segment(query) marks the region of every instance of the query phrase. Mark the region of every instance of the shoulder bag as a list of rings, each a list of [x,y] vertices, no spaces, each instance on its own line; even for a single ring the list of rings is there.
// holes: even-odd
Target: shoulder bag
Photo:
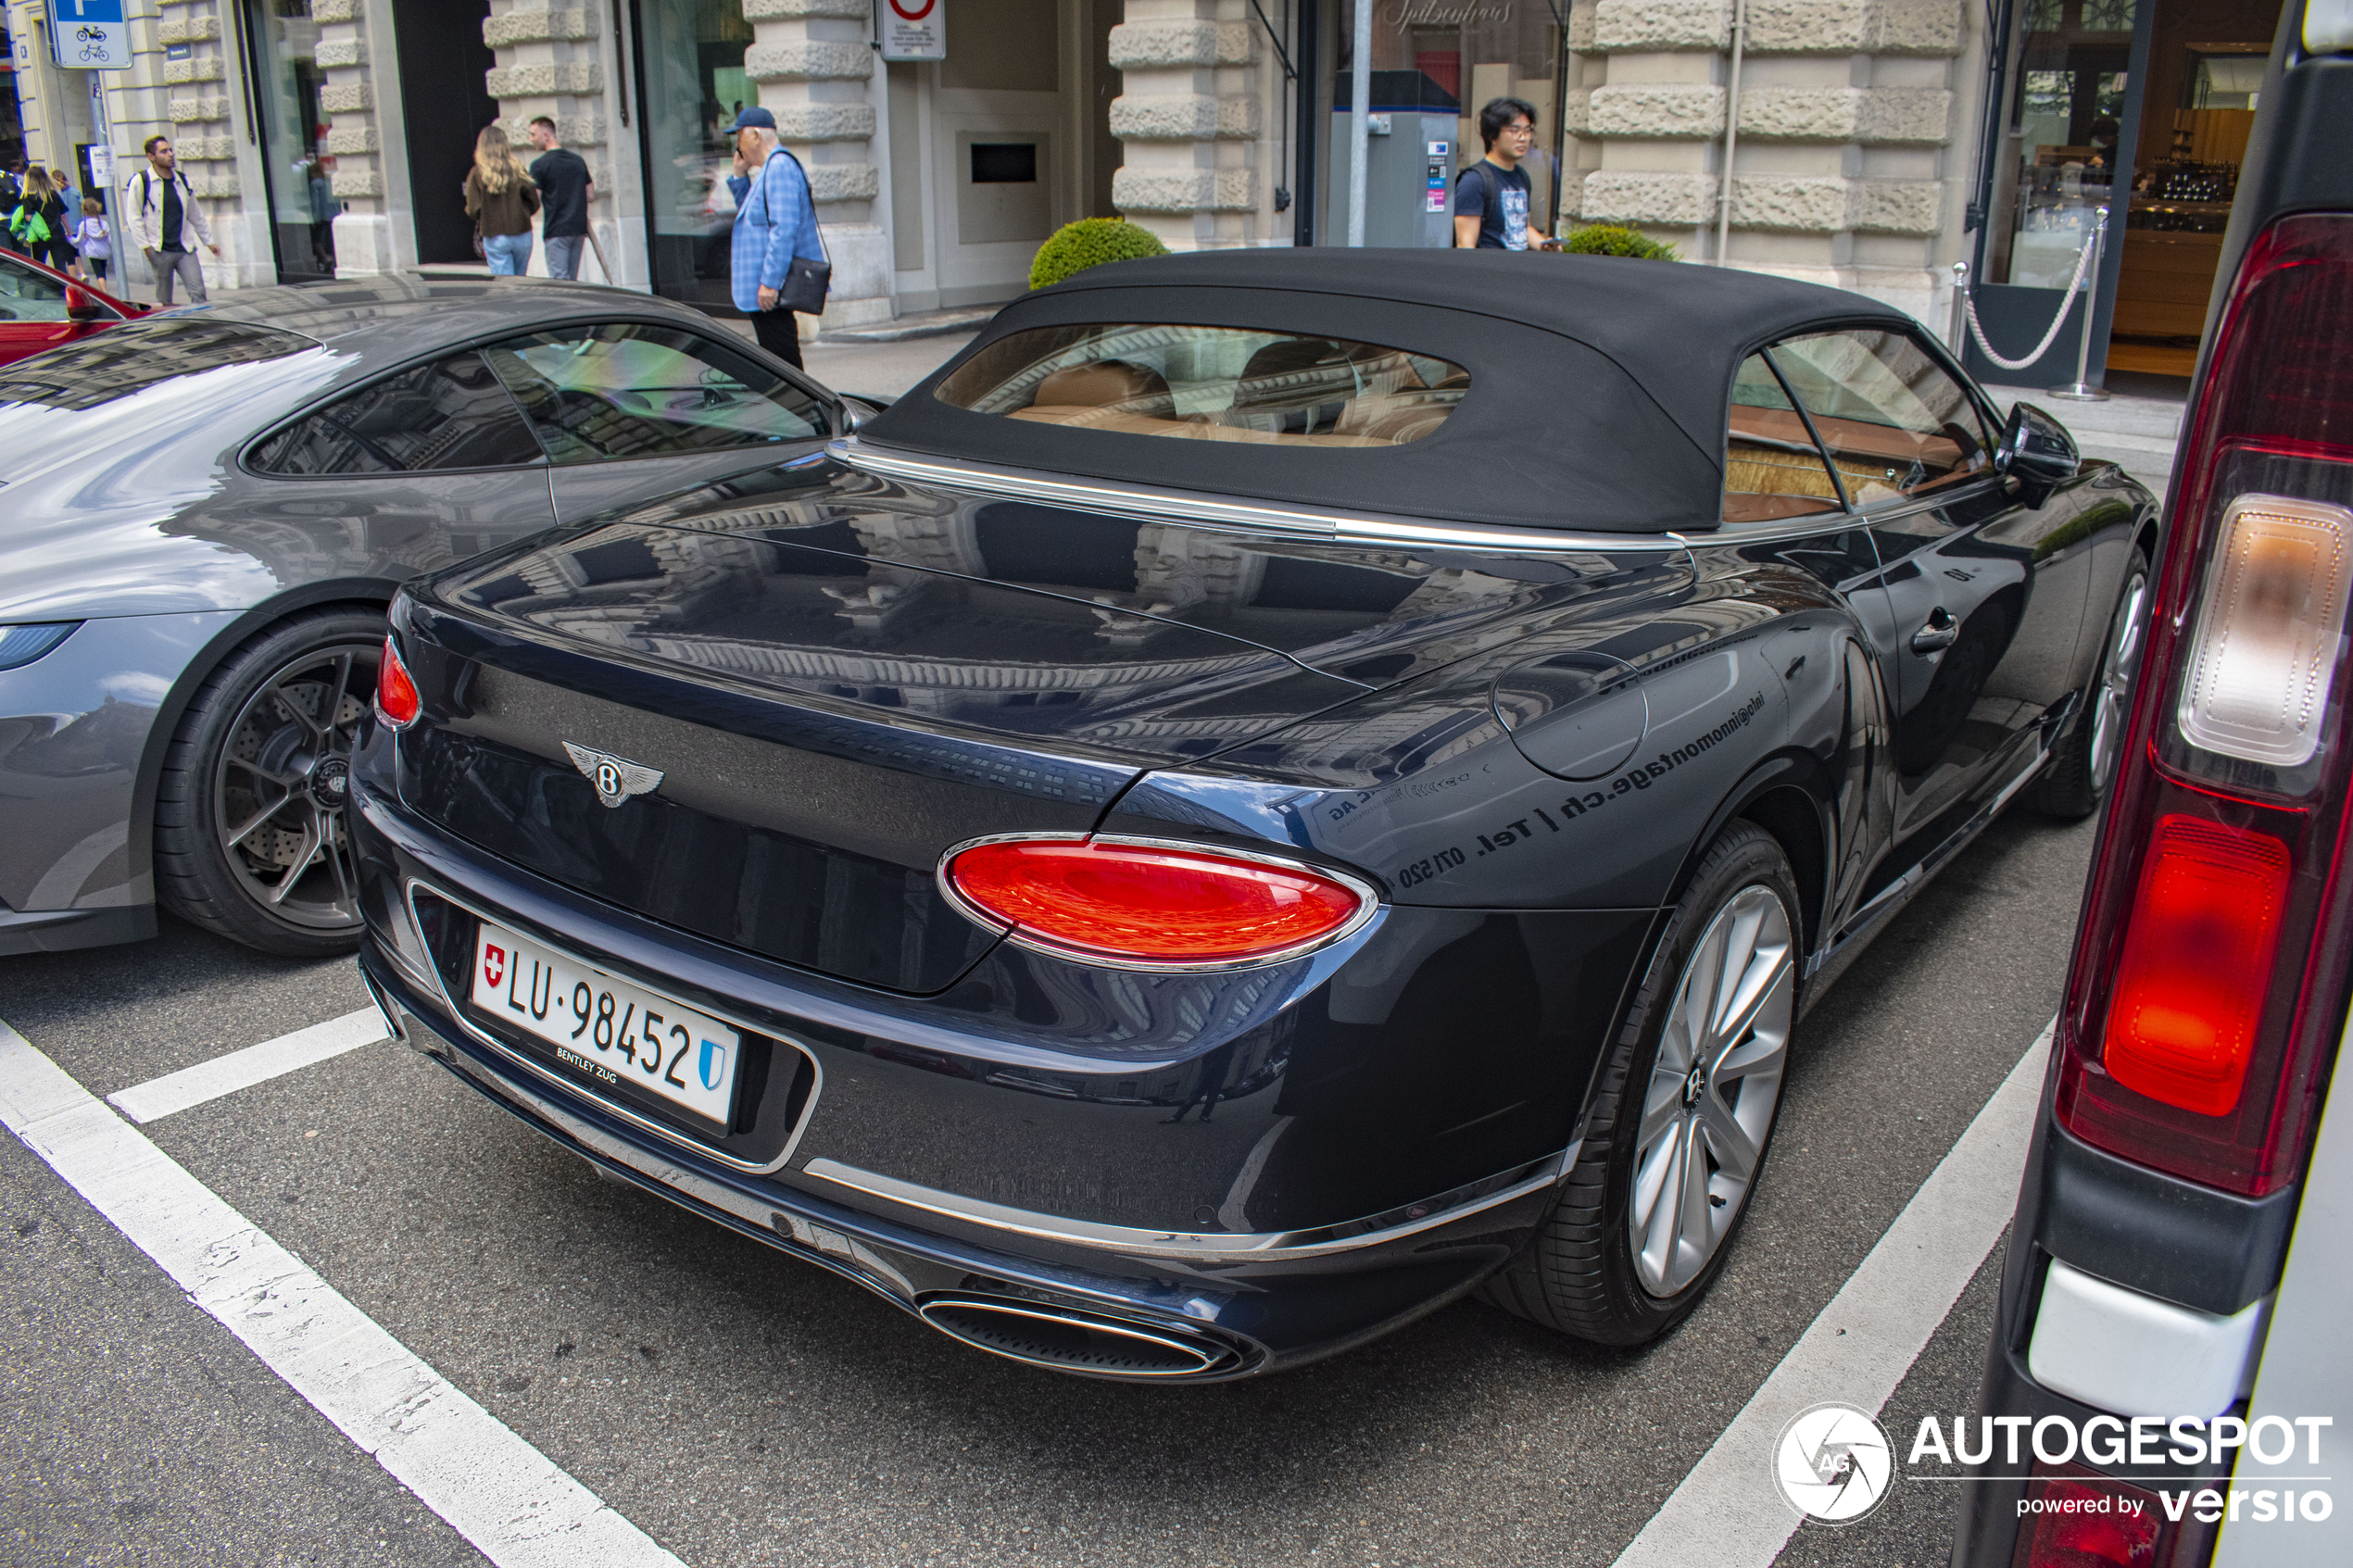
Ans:
[[[813,316],[823,314],[830,284],[829,253],[822,259],[793,256],[779,291],[778,307]],[[822,228],[814,224],[813,199],[805,169],[789,150],[779,147],[774,155],[791,158],[803,179],[804,200],[809,201],[809,215],[817,230],[821,252],[825,250]],[[801,214],[791,215],[796,235]]]

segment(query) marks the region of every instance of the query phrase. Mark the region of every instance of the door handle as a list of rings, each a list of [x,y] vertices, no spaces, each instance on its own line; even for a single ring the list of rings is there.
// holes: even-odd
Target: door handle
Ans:
[[[1946,609],[1941,606],[1932,610],[1926,623],[1913,634],[1909,646],[1915,653],[1927,655],[1949,648],[1957,641],[1958,626]]]

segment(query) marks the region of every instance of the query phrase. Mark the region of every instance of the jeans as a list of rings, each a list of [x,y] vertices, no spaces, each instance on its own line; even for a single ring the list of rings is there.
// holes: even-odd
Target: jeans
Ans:
[[[585,235],[546,236],[544,240],[547,274],[551,279],[576,281],[586,239]]]
[[[484,236],[484,256],[492,276],[518,276],[524,273],[528,266],[534,241],[532,233],[527,232],[511,235]]]
[[[194,252],[165,250],[148,252],[159,304],[172,306],[175,278],[185,281],[191,304],[205,304],[208,295],[198,257]]]

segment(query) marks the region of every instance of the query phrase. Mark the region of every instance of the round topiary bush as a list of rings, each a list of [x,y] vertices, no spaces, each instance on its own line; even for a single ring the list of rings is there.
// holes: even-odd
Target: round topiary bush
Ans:
[[[1041,245],[1033,262],[1028,283],[1032,289],[1048,287],[1088,268],[1110,262],[1168,255],[1167,247],[1149,230],[1123,219],[1085,219],[1063,226]]]
[[[1613,225],[1592,225],[1573,232],[1564,243],[1564,250],[1573,254],[1604,255],[1667,261],[1680,261],[1680,252],[1672,245],[1653,240],[1631,228]]]

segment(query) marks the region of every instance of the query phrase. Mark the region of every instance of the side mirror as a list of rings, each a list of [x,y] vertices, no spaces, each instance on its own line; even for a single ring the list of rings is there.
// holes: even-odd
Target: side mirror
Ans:
[[[105,306],[93,295],[77,285],[69,283],[65,294],[65,307],[67,320],[76,322],[91,322],[108,319],[109,313]]]
[[[2040,508],[2057,486],[2076,477],[2082,463],[2081,454],[2068,431],[2046,412],[2022,401],[2014,406],[1993,461],[1997,471],[2019,480],[2022,496],[2030,507]]]

